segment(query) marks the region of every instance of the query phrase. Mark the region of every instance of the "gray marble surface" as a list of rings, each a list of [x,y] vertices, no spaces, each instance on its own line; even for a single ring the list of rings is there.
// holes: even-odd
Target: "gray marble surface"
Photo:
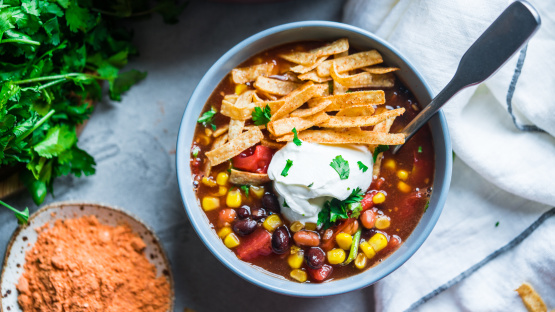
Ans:
[[[55,184],[55,196],[48,196],[44,204],[66,200],[95,201],[122,207],[139,217],[155,230],[167,252],[173,267],[176,294],[175,311],[182,311],[186,308],[202,311],[366,311],[374,309],[373,293],[371,287],[346,294],[323,298],[307,299],[278,295],[257,287],[237,276],[221,264],[204,246],[189,223],[178,190],[175,169],[175,145],[179,124],[188,99],[198,82],[213,63],[230,48],[247,37],[270,27],[290,22],[306,20],[340,20],[343,2],[336,0],[313,0],[277,2],[261,4],[234,4],[192,0],[177,25],[165,25],[159,17],[130,23],[135,31],[134,41],[139,48],[140,56],[129,63],[129,67],[148,71],[148,77],[124,96],[122,102],[112,102],[106,97],[98,105],[80,140],[80,147],[90,152],[97,160],[97,172],[94,176],[80,179],[68,177],[58,179]],[[9,238],[16,227],[15,218],[6,210],[0,209],[0,250],[5,250]],[[6,200],[17,207],[28,206],[32,212],[38,209],[25,191]]]

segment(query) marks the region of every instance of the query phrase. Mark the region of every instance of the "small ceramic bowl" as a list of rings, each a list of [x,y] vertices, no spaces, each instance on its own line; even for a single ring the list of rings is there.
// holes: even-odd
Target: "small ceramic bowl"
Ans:
[[[220,240],[211,226],[193,190],[190,163],[190,151],[197,119],[208,98],[221,80],[235,67],[256,53],[287,43],[310,40],[319,40],[330,41],[346,37],[352,47],[360,51],[376,49],[381,53],[386,65],[401,68],[396,73],[397,78],[411,91],[421,105],[427,105],[432,100],[432,93],[423,78],[404,56],[393,47],[378,37],[366,31],[346,24],[322,21],[308,21],[281,25],[256,34],[239,43],[220,58],[208,71],[193,92],[185,111],[180,128],[177,143],[177,175],[181,194],[190,220],[200,238],[214,255],[225,265],[240,276],[261,287],[283,294],[306,297],[324,296],[347,292],[370,285],[394,271],[414,254],[431,232],[439,217],[445,202],[451,178],[452,164],[452,155],[451,144],[447,126],[443,113],[439,112],[429,123],[431,129],[435,151],[435,172],[433,190],[428,209],[415,229],[401,247],[381,263],[359,274],[347,278],[335,280],[319,284],[312,283],[304,284],[290,281],[240,260]]]
[[[124,223],[129,225],[135,234],[140,236],[146,245],[145,252],[147,258],[156,268],[157,276],[165,275],[168,279],[170,284],[170,307],[169,311],[173,311],[174,289],[171,267],[163,249],[153,231],[135,217],[125,212],[121,209],[101,204],[76,202],[61,202],[51,204],[40,209],[31,215],[28,226],[17,228],[9,242],[5,256],[0,283],[2,296],[1,305],[1,311],[22,312],[17,300],[18,294],[16,286],[24,270],[25,256],[27,251],[31,250],[37,239],[36,229],[46,224],[51,224],[57,220],[83,217],[92,215],[96,216],[100,223],[112,226],[116,226]]]

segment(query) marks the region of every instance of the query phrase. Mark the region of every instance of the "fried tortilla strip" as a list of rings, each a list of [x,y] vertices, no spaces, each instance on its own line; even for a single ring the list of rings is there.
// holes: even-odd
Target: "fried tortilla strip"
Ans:
[[[336,65],[333,63],[330,73],[335,82],[339,83],[345,87],[352,88],[377,87],[393,87],[395,80],[395,76],[391,73],[380,75],[376,75],[365,72],[349,76],[342,76],[337,73]]]
[[[216,149],[216,148],[220,147],[225,144],[228,139],[228,135],[226,134],[223,135],[218,137],[214,139],[214,141],[212,145],[212,150]],[[209,177],[211,172],[212,165],[210,160],[208,158],[205,163],[204,174],[204,176]]]
[[[245,122],[246,121],[242,120],[231,119],[229,125],[228,136],[229,140],[232,140],[242,133]]]
[[[248,132],[244,132],[239,135],[234,139],[221,146],[210,151],[205,153],[206,157],[210,160],[212,166],[215,166],[228,160],[236,156],[246,149],[252,146],[261,141],[264,136],[260,129],[257,127],[253,127]]]
[[[230,102],[225,100],[222,101],[222,105],[220,111],[224,115],[232,119],[241,120],[246,120],[252,118],[252,112],[255,106],[252,102],[254,91],[248,90],[241,94],[237,99],[235,103]]]
[[[321,96],[325,92],[325,88],[321,85],[316,85],[309,81],[299,88],[282,99],[284,102],[275,113],[272,111],[271,121],[274,121],[284,117],[293,111],[301,106],[310,99],[314,97]]]
[[[298,83],[263,77],[264,76],[259,76],[254,83],[254,87],[258,90],[273,95],[284,96],[290,93],[299,87]]]
[[[271,181],[268,176],[268,174],[253,173],[234,169],[231,169],[231,171],[229,179],[230,183],[238,185],[253,185],[258,186],[267,183]]]
[[[268,123],[268,128],[269,132],[275,136],[280,136],[289,133],[291,133],[293,128],[300,132],[301,131],[322,123],[327,121],[331,117],[324,112],[319,113],[305,118],[295,117],[285,118],[274,121]]]
[[[308,52],[295,52],[284,54],[278,55],[282,58],[290,62],[298,64],[306,65],[310,65],[316,62],[318,57],[327,56],[344,52],[349,50],[349,46],[348,39],[343,38],[329,44],[319,48],[314,49]]]
[[[277,150],[278,150],[284,147],[285,145],[285,143],[279,143],[272,140],[268,137],[265,136],[261,141],[261,144],[272,149]]]
[[[215,131],[214,131],[212,135],[215,139],[216,138],[228,132],[229,126],[230,125],[223,125],[223,126],[219,128]]]
[[[338,73],[343,73],[352,70],[378,64],[383,62],[382,56],[375,50],[370,50],[372,51],[361,52],[338,58],[332,60],[328,60],[324,62],[317,67],[317,74],[322,77],[326,77],[331,75],[331,69],[333,64],[336,64]]]
[[[329,120],[318,125],[319,127],[330,128],[342,128],[359,127],[372,126],[391,117],[395,117],[400,115],[405,112],[405,108],[397,108],[399,109],[390,110],[381,114],[377,115],[367,116],[347,117],[343,116],[330,116]]]
[[[392,117],[385,120],[375,125],[372,131],[374,132],[381,133],[388,133],[393,123],[395,118]],[[373,176],[377,177],[380,173],[380,170],[383,157],[383,153],[384,152],[380,153],[376,156],[376,161],[373,166]],[[377,145],[369,145],[369,149],[373,154]]]
[[[315,107],[321,105],[321,103],[327,101],[333,102],[326,107],[326,111],[336,111],[347,108],[355,106],[364,105],[380,105],[385,103],[385,94],[383,90],[376,90],[374,91],[365,91],[353,92],[340,95],[329,96],[325,97],[314,98],[308,101],[309,108]]]
[[[317,75],[316,70],[313,70],[306,73],[299,75],[298,78],[302,80],[310,80],[317,83],[321,83],[325,82],[333,80],[332,79],[332,78],[328,76],[329,77],[321,77]]]
[[[309,72],[313,70],[319,65],[324,62],[327,58],[327,56],[325,56],[318,58],[313,64],[309,65],[303,65],[301,64],[290,68],[291,71],[299,74],[303,74]]]
[[[227,101],[233,104],[237,101],[237,99],[239,96],[235,94],[229,94],[224,96],[223,100]]]
[[[303,141],[315,143],[334,144],[367,144],[394,145],[402,144],[406,141],[403,133],[378,133],[371,131],[355,130],[349,129],[344,131],[326,130],[306,130],[299,133],[298,137]],[[291,134],[287,134],[276,139],[277,142],[285,142],[293,140],[294,136]]]
[[[325,108],[330,105],[332,101],[328,99],[326,100],[318,101],[318,104],[312,107],[304,109],[296,109],[295,111],[291,112],[290,117],[305,117],[313,115],[323,111],[327,109]]]
[[[253,81],[260,76],[270,76],[272,73],[275,65],[272,63],[267,63],[263,64],[255,65],[252,66],[232,69],[231,73],[232,77],[232,81],[237,84],[243,84],[248,82]]]
[[[516,289],[524,304],[526,308],[529,312],[547,312],[547,307],[539,295],[529,283],[523,283],[520,287]]]
[[[373,106],[369,105],[355,105],[353,106],[344,108],[339,110],[335,116],[355,117],[358,116],[371,116],[373,115],[375,110],[374,110]]]
[[[369,67],[363,68],[361,69],[369,73],[374,74],[384,74],[396,71],[401,69],[399,68],[394,67],[390,67],[372,66],[374,67]]]

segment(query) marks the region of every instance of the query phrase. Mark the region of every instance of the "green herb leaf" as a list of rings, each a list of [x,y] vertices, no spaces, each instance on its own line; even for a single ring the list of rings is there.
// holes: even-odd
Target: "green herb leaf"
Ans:
[[[213,125],[213,121],[215,117],[216,113],[216,111],[212,106],[211,110],[207,111],[201,115],[201,116],[197,121],[197,122],[202,124],[205,127],[211,126]],[[212,128],[215,130],[215,124]]]
[[[135,70],[131,70],[123,73],[121,73],[116,77],[110,85],[110,98],[117,101],[121,100],[121,94],[127,91],[134,85],[145,78],[148,73]]]
[[[360,161],[357,162],[359,168],[362,172],[366,172],[368,169],[369,168]]]
[[[199,148],[196,144],[192,149],[192,154],[194,158],[197,158],[200,151],[200,146]]]
[[[425,207],[424,208],[424,212],[426,212],[429,206],[429,199],[426,203]]]
[[[249,187],[249,185],[241,185],[240,187],[243,191],[248,199],[249,196],[250,185]]]
[[[282,172],[281,173],[282,176],[286,177],[288,174],[289,169],[290,169],[293,164],[293,161],[289,159],[287,159],[286,164]]]
[[[377,156],[381,153],[390,149],[389,145],[378,145],[375,149],[373,155],[373,162],[375,163],[377,159]]]
[[[341,180],[343,180],[348,179],[350,172],[349,164],[348,161],[344,160],[342,156],[340,155],[339,155],[334,158],[330,164],[331,167],[338,173]]]
[[[298,137],[298,136],[296,128],[293,128],[292,131],[294,135],[293,141],[295,145],[300,146],[301,146],[302,142]]]
[[[29,210],[27,207],[22,211],[20,211],[4,202],[0,200],[0,204],[13,211],[14,212],[19,224],[26,224],[28,223],[29,215]]]
[[[495,225],[495,227],[498,227],[499,225],[499,221],[497,221]]]
[[[351,218],[358,218],[362,211],[362,207],[360,203],[363,198],[363,191],[358,187],[352,191],[348,198],[343,201],[334,198],[334,199],[325,202],[323,207],[318,216],[318,225],[321,225],[324,230],[332,226],[335,222],[346,219]]]
[[[283,206],[283,207],[290,208],[286,201],[284,199]]]
[[[254,110],[251,115],[252,115],[252,119],[255,125],[267,125],[268,121],[269,123],[271,119],[271,110],[269,105],[266,105],[263,109],[259,107],[255,107]]]
[[[307,186],[309,187],[309,188],[313,186],[314,184],[314,182],[313,182]]]
[[[422,146],[419,146],[418,149],[418,153],[422,153]]]
[[[71,128],[66,125],[59,125],[61,126],[56,126],[49,129],[44,139],[38,143],[32,148],[36,151],[38,155],[47,158],[51,158],[59,155],[64,151],[69,149],[77,142],[77,137],[75,132],[75,128]]]

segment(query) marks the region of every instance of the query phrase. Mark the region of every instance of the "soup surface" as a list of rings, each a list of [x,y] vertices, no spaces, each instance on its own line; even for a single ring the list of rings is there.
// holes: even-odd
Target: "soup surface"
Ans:
[[[216,235],[241,259],[287,279],[300,282],[320,282],[347,277],[361,272],[376,265],[397,249],[412,232],[427,209],[434,173],[434,152],[430,130],[425,126],[394,156],[387,149],[388,144],[396,144],[400,131],[418,114],[420,107],[410,92],[394,76],[395,68],[379,66],[381,59],[377,50],[358,52],[349,47],[345,38],[332,43],[318,42],[299,42],[276,47],[252,56],[221,81],[208,100],[196,126],[191,152],[192,185]],[[288,159],[291,150],[299,154],[327,143],[337,147],[332,153],[355,146],[363,160],[356,162],[339,152],[337,157],[324,160],[333,168],[301,168],[297,164],[303,159]],[[320,169],[326,180],[319,187],[320,178],[309,184],[286,180],[313,174]],[[312,186],[325,194],[307,201],[311,203],[304,206],[299,194],[313,194]],[[349,185],[347,195],[342,189],[342,198],[333,198],[339,185]],[[287,160],[276,171],[278,159]],[[316,209],[317,217],[311,209]]]

